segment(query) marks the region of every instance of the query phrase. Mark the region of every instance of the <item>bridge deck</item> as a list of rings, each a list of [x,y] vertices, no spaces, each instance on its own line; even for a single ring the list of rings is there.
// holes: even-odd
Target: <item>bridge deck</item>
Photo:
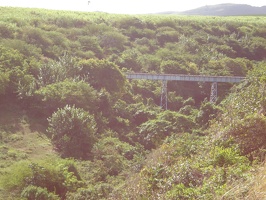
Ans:
[[[172,80],[181,81],[185,81],[204,82],[226,82],[235,83],[240,82],[245,79],[245,77],[233,76],[211,76],[197,75],[193,75],[173,74],[157,74],[139,73],[128,73],[126,76],[127,79],[138,79],[157,80],[163,80],[168,81]]]

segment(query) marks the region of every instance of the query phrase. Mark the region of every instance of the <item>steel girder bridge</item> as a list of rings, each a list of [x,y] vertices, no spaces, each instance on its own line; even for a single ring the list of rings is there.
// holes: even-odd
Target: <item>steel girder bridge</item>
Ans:
[[[244,80],[245,78],[246,77],[232,76],[213,76],[197,75],[193,75],[173,74],[158,74],[138,73],[127,73],[126,76],[127,79],[137,79],[154,80],[158,80],[162,81],[161,98],[160,105],[163,109],[167,109],[167,104],[168,100],[167,95],[167,81],[182,81],[203,82],[209,82],[213,83],[211,85],[210,102],[214,103],[217,99],[218,90],[217,89],[217,83],[238,83]]]

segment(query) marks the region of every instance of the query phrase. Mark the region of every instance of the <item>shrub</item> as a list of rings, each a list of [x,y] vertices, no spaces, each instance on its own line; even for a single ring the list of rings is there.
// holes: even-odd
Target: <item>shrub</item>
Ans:
[[[9,24],[2,22],[0,22],[0,38],[13,38],[14,36],[14,31],[15,33],[14,27],[13,27]]]
[[[94,138],[96,133],[96,123],[93,116],[84,110],[79,108],[74,108],[76,107],[67,105],[63,108],[59,109],[55,112],[52,115],[48,120],[49,124],[47,131],[48,133],[52,134],[52,141],[58,151],[62,157],[71,157],[85,159],[89,157],[90,151],[94,142]]]
[[[193,199],[197,199],[198,195],[197,194],[197,190],[195,188],[187,187],[183,184],[182,183],[174,186],[173,189],[172,189],[166,193],[166,197],[171,200],[174,199],[180,199],[184,200]]]
[[[179,40],[179,35],[175,30],[171,30],[167,31],[168,30],[164,31],[163,31],[157,34],[156,37],[158,42],[160,46],[162,46],[166,43],[177,43]]]
[[[27,162],[23,161],[11,166],[10,171],[1,176],[1,181],[0,179],[1,187],[7,192],[13,191],[17,196],[17,193],[21,193],[21,197],[26,198],[30,200],[39,199],[59,200],[59,197],[63,199],[65,198],[67,192],[73,192],[84,185],[77,171],[75,164],[73,160],[62,160],[57,158],[55,159],[47,159],[34,163]]]
[[[82,51],[89,51],[93,52],[96,56],[96,57],[100,59],[101,58],[103,57],[103,51],[99,44],[97,37],[90,37],[86,36],[82,36],[77,40],[79,40],[81,45],[82,45]]]
[[[68,193],[67,198],[67,200],[74,200],[72,199],[79,200],[94,200],[98,198],[98,194],[99,194],[97,190],[94,187],[90,186],[92,187],[84,188],[80,188],[77,192],[73,193]]]
[[[75,82],[67,79],[61,82],[56,83],[47,85],[47,86],[41,88],[34,93],[40,98],[42,102],[40,105],[43,111],[44,111],[49,114],[50,114],[56,110],[56,108],[61,108],[67,104],[70,105],[75,105],[81,108],[83,108],[87,110],[95,110],[96,98],[97,98],[96,93],[96,91],[87,83],[83,81]]]
[[[5,92],[9,82],[9,75],[6,73],[1,72],[1,67],[0,70],[0,94],[5,94]]]
[[[9,167],[10,171],[2,176],[1,177],[0,182],[1,188],[2,188],[7,191],[11,191],[15,189],[22,189],[25,185],[25,178],[31,176],[32,174],[32,172],[28,166],[29,166],[29,162],[25,161],[21,161]]]
[[[127,37],[122,34],[122,33],[114,31],[107,31],[109,32],[105,32],[100,38],[100,44],[104,49],[108,49],[123,50],[124,46],[127,41]]]
[[[208,101],[203,101],[201,105],[200,110],[196,118],[196,122],[203,127],[208,127],[211,120],[214,119],[220,110],[221,109],[217,106]]]
[[[28,43],[37,45],[39,47],[43,48],[43,50],[48,47],[48,46],[52,44],[52,41],[48,37],[46,32],[38,28],[26,27],[24,31],[24,38]]]
[[[136,153],[134,147],[127,143],[121,141],[117,138],[110,137],[106,137],[98,141],[94,146],[92,150],[92,151],[94,155],[94,159],[102,160],[104,165],[108,171],[107,171],[109,175],[116,175],[122,171],[125,168],[129,166],[129,160],[132,160],[135,153]]]
[[[244,163],[248,163],[246,157],[240,155],[240,153],[237,149],[231,148],[215,147],[215,148],[213,151],[213,165],[216,166],[224,167],[231,165]]]
[[[48,192],[49,191],[45,188],[38,187],[36,186],[31,185],[27,187],[22,191],[21,196],[23,198],[25,198],[29,200],[37,200],[35,199],[42,200],[60,200],[60,198],[56,195],[52,193]]]
[[[65,53],[61,58],[60,56],[58,61],[53,61],[46,63],[39,68],[38,77],[38,81],[39,85],[44,86],[54,83],[58,82],[63,81],[68,78],[74,80],[72,79],[76,79],[80,78],[78,77],[80,69],[76,64],[75,62],[75,58]]]
[[[266,128],[266,117],[262,116],[256,114],[254,115],[248,116],[243,119],[243,120],[239,122],[226,133],[227,137],[233,137],[235,140],[240,146],[241,152],[245,155],[249,154],[253,152],[255,152],[254,153],[266,148],[266,136],[265,132]]]
[[[81,78],[83,78],[91,84],[95,89],[100,90],[104,88],[109,92],[116,93],[122,92],[122,90],[125,84],[125,79],[122,73],[119,69],[118,66],[113,63],[106,60],[88,59],[90,60],[84,60],[80,61],[78,66],[81,68],[80,75]]]
[[[1,86],[2,87],[5,87],[6,93],[9,94],[16,93],[17,89],[17,85],[18,83],[25,73],[26,70],[21,67],[24,66],[23,59],[24,59],[23,55],[19,53],[19,51],[9,48],[0,45],[0,80],[3,84],[3,86],[1,85],[0,89],[2,90]]]
[[[178,134],[179,133],[188,132],[194,128],[192,127],[195,127],[193,120],[189,117],[179,113],[167,110],[167,111],[162,112],[158,115],[156,119],[149,120],[139,126],[139,130],[141,139],[140,143],[144,144],[146,148],[150,149],[156,147],[160,145],[166,137],[174,133]]]

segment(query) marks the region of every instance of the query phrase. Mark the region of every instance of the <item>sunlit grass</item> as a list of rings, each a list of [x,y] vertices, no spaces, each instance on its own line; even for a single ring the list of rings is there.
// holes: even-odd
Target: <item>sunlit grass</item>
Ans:
[[[146,14],[138,15],[114,14],[112,14],[101,12],[91,12],[69,11],[62,11],[42,9],[30,8],[22,8],[4,7],[0,7],[1,16],[1,20],[16,23],[16,22],[24,24],[28,22],[35,20],[33,19],[38,19],[42,21],[48,21],[52,20],[56,18],[58,19],[62,18],[66,19],[71,22],[73,20],[80,20],[86,22],[90,21],[95,22],[101,20],[112,22],[114,20],[115,20],[127,17],[128,18],[132,18],[136,17],[144,21],[148,21],[152,20],[154,22],[167,19],[175,21],[178,23],[179,20],[191,22],[192,21],[205,22],[217,24],[218,23],[231,22],[235,23],[240,24],[246,23],[257,24],[257,25],[266,23],[266,16],[230,16],[226,17],[214,16],[194,16],[178,15],[156,14],[150,15]]]

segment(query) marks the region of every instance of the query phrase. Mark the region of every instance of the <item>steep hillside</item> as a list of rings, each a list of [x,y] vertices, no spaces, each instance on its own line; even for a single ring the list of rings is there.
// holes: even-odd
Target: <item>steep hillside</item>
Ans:
[[[252,190],[261,192],[264,188],[264,179],[260,177],[263,170],[255,175],[256,169],[262,166],[265,156],[266,105],[265,101],[266,21],[265,16],[241,17],[208,17],[161,15],[117,15],[102,13],[93,13],[0,7],[0,179],[0,199],[170,199],[240,199],[252,194]],[[218,83],[218,101],[214,104],[209,101],[211,83],[181,82],[169,81],[167,85],[168,95],[168,110],[163,110],[160,106],[162,83],[158,81],[134,80],[128,81],[124,75],[128,72],[138,72],[201,75],[232,76],[247,76],[246,80],[238,85]],[[258,178],[261,182],[261,186],[253,184]],[[236,183],[239,183],[240,190],[236,191]],[[258,199],[264,195],[262,191],[259,197],[253,196]]]

